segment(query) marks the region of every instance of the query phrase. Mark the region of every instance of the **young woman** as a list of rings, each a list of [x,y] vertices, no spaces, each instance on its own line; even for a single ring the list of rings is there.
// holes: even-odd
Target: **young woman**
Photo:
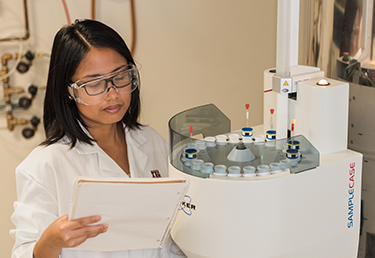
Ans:
[[[71,221],[68,219],[73,182],[77,176],[109,177],[143,177],[168,176],[167,165],[168,147],[165,141],[151,128],[138,123],[140,108],[138,71],[130,52],[122,38],[111,28],[97,21],[83,20],[63,28],[56,34],[52,50],[44,107],[44,124],[46,140],[29,155],[16,169],[17,189],[18,201],[15,202],[15,211],[11,218],[17,228],[10,233],[16,240],[11,257],[44,258],[65,257],[73,258],[96,257],[100,258],[135,257],[185,257],[171,240],[163,248],[131,251],[94,253],[87,251],[80,251],[72,249],[88,239],[104,233],[108,230],[108,225],[103,224],[89,225],[100,220],[99,214]]]

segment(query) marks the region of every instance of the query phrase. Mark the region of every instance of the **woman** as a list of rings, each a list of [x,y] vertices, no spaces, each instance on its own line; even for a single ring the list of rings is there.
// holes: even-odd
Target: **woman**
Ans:
[[[105,224],[89,225],[101,221],[99,215],[69,221],[68,216],[74,178],[78,176],[109,177],[143,177],[168,176],[167,165],[168,147],[164,140],[151,128],[138,123],[140,108],[138,72],[130,52],[122,38],[112,29],[98,21],[84,20],[63,28],[56,34],[52,50],[44,107],[44,124],[46,140],[29,155],[16,169],[18,200],[15,204],[15,211],[11,218],[17,228],[10,233],[16,240],[11,257],[44,258],[71,257],[175,257],[183,254],[169,241],[167,245],[159,249],[95,253],[72,249],[88,239],[105,233],[109,226]]]

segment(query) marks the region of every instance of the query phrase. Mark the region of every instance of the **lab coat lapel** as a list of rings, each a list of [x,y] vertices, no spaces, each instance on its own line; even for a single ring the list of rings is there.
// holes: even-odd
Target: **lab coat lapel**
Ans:
[[[126,177],[126,174],[108,154],[106,154],[94,141],[92,146],[84,143],[77,143],[76,148],[79,154],[84,155],[95,155],[97,159],[98,165],[101,171],[105,171],[107,172],[114,173],[116,177],[117,175],[124,176]],[[106,176],[115,176],[110,174],[109,174]]]
[[[126,174],[116,162],[106,153],[98,146],[97,147],[99,150],[97,154],[98,154],[98,158],[99,164],[100,169],[103,170],[117,174],[123,176],[127,177]]]
[[[131,177],[149,177],[151,176],[144,172],[148,161],[148,156],[140,149],[147,141],[146,137],[142,134],[141,129],[129,130],[129,128],[125,127],[125,134],[127,145],[128,155]],[[76,148],[80,154],[97,154],[98,164],[101,170],[108,171],[124,177],[127,177],[126,173],[120,168],[114,160],[110,157],[94,142],[92,146],[87,144],[77,142]],[[84,131],[90,136],[89,132],[81,125]]]
[[[133,130],[129,130],[127,127],[125,130],[127,145],[131,176],[136,178],[139,177],[147,177],[147,174],[145,174],[145,170],[148,160],[148,156],[142,151],[142,147],[147,141],[147,140],[139,129]]]

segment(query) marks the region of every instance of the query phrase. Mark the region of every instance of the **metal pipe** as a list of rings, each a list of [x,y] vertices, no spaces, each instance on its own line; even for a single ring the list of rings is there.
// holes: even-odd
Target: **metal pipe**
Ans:
[[[21,118],[22,119],[17,119],[13,118],[12,114],[11,112],[7,112],[6,119],[7,117],[7,128],[11,131],[13,131],[15,126],[18,125],[28,124],[30,120]]]
[[[134,0],[130,0],[131,19],[132,27],[132,37],[131,46],[130,50],[132,54],[134,54],[136,43],[136,24],[135,11]]]
[[[20,38],[21,37],[15,37],[3,38],[1,39],[0,37],[0,42],[11,41],[24,41],[30,38],[29,23],[28,13],[27,4],[27,0],[23,0],[24,10],[25,28],[25,34],[24,36]]]
[[[95,0],[91,0],[91,19],[94,20],[95,20],[96,8],[96,2]]]
[[[11,131],[13,130],[15,125],[20,124],[26,124],[30,121],[26,119],[14,119],[13,116],[12,111],[11,94],[24,92],[24,89],[20,87],[15,88],[11,88],[9,85],[9,77],[6,77],[2,79],[3,83],[3,92],[5,104],[6,117],[7,123],[7,128]],[[0,71],[0,76],[2,76],[8,73],[8,61],[13,59],[17,59],[19,55],[20,54],[11,55],[13,54],[5,53],[1,58],[2,69]]]

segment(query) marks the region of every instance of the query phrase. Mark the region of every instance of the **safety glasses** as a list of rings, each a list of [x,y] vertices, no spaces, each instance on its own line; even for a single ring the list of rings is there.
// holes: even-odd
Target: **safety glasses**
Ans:
[[[110,89],[111,88],[115,89],[118,94],[129,94],[135,90],[138,86],[139,82],[139,75],[136,66],[132,64],[128,64],[111,73],[93,78],[87,79],[88,78],[81,79],[69,85],[68,89],[71,96],[77,103],[81,103],[87,105],[93,105],[101,103],[107,96]]]

